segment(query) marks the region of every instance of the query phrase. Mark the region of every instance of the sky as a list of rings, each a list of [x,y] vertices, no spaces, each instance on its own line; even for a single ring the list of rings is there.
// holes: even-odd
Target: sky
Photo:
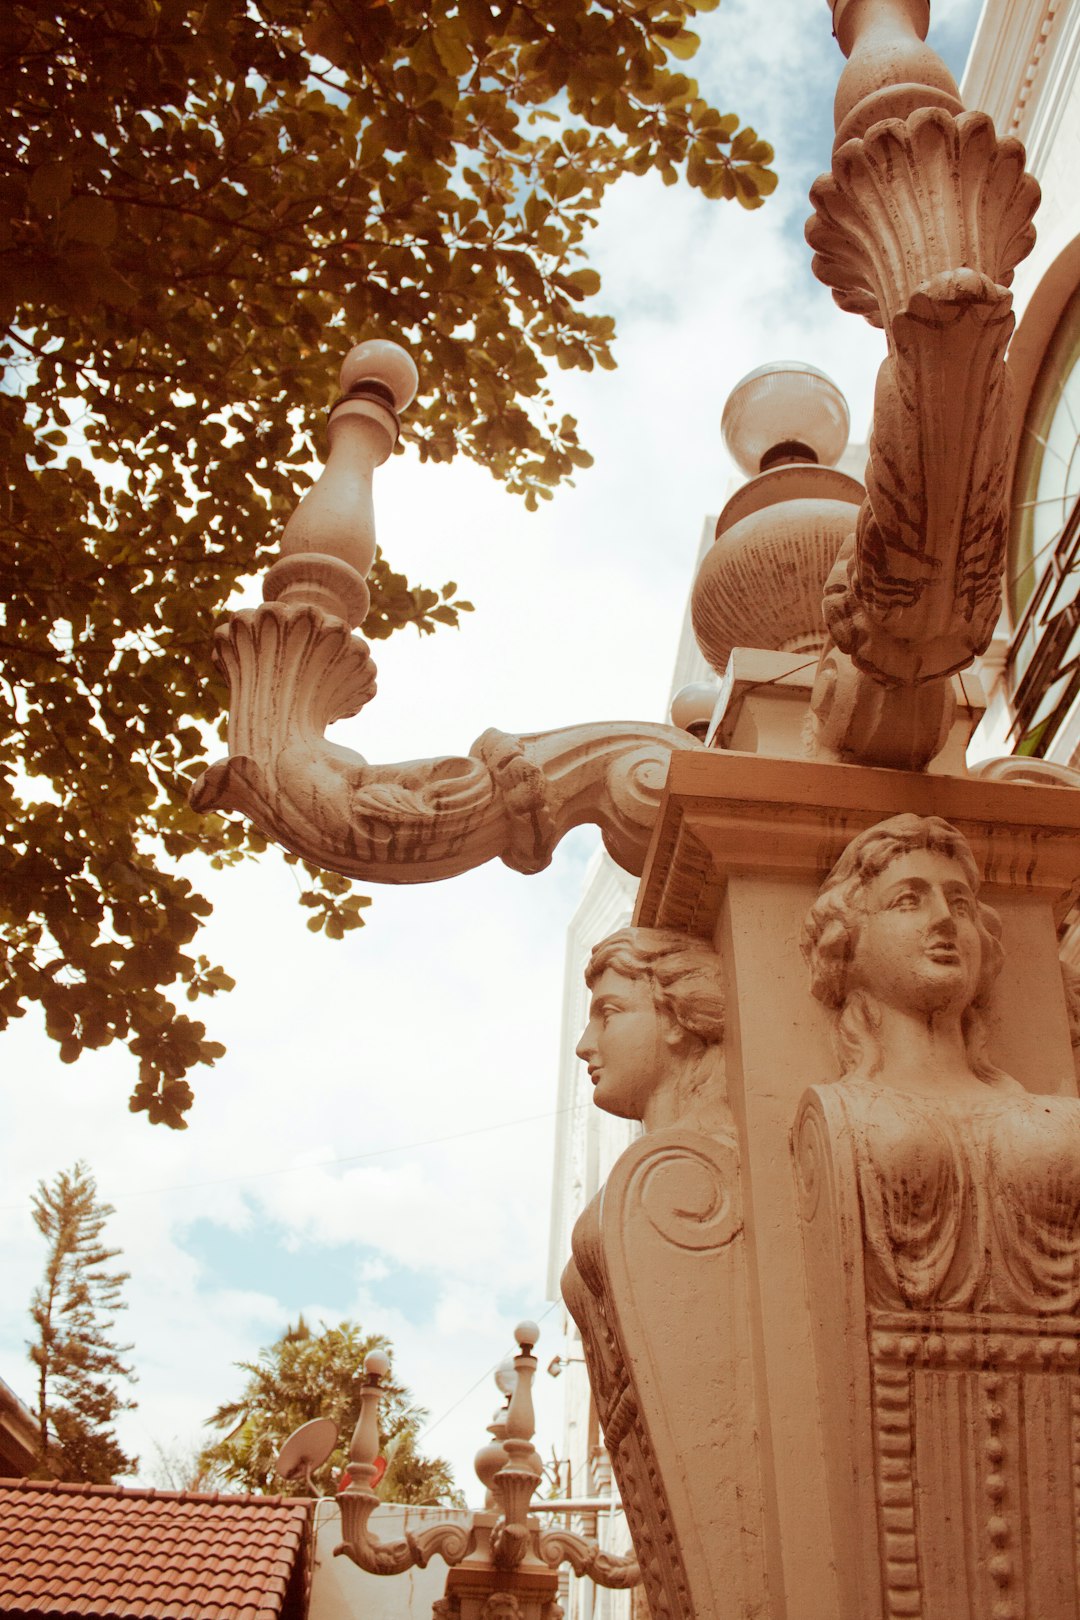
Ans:
[[[352,1319],[393,1339],[395,1375],[431,1413],[420,1448],[449,1457],[471,1504],[481,1497],[470,1463],[498,1401],[491,1376],[522,1316],[540,1320],[540,1368],[562,1348],[559,1311],[545,1296],[564,940],[599,834],[587,827],[565,838],[547,872],[526,878],[495,863],[449,882],[374,889],[366,927],[335,943],[307,931],[294,873],[275,852],[241,869],[200,875],[215,910],[199,947],[235,975],[237,988],[198,1010],[228,1055],[192,1078],[197,1096],[187,1132],[171,1132],[127,1111],[133,1064],[119,1047],[62,1066],[31,1013],[0,1039],[8,1127],[0,1140],[0,1377],[31,1401],[28,1304],[45,1256],[29,1212],[36,1184],[85,1159],[114,1212],[106,1232],[130,1274],[120,1328],[140,1377],[119,1438],[141,1461],[139,1481],[162,1484],[155,1448],[197,1448],[209,1412],[241,1391],[237,1361],[252,1359],[301,1313],[313,1324]],[[727,0],[695,25],[704,43],[691,69],[716,107],[737,111],[776,146],[779,190],[755,213],[650,179],[621,181],[608,198],[589,250],[604,287],[596,306],[617,316],[616,372],[555,375],[556,404],[575,415],[596,464],[532,515],[475,466],[423,467],[406,452],[376,474],[378,536],[394,566],[432,586],[452,578],[476,607],[459,630],[377,644],[379,695],[359,716],[336,727],[333,736],[378,763],[462,752],[490,725],[514,734],[588,721],[662,720],[703,518],[721,506],[733,475],[718,430],[725,396],[750,368],[792,358],[823,368],[848,397],[854,439],[865,439],[882,338],[814,281],[802,234],[809,183],[830,164],[832,95],[841,65],[824,0]],[[980,8],[979,0],[935,0],[930,39],[959,76]],[[535,1388],[540,1452],[561,1455],[561,1384],[540,1374]]]

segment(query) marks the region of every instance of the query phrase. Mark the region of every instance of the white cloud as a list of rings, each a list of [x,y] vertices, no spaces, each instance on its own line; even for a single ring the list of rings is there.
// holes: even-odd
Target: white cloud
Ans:
[[[304,1312],[333,1321],[349,1313],[395,1338],[398,1373],[438,1420],[430,1444],[451,1456],[465,1487],[496,1396],[486,1372],[510,1347],[517,1317],[542,1314],[564,936],[594,835],[580,832],[565,842],[548,872],[527,880],[496,865],[450,883],[379,891],[362,932],[337,945],[307,933],[292,872],[278,859],[205,879],[215,906],[205,948],[238,976],[238,988],[200,1013],[230,1050],[216,1070],[195,1077],[199,1097],[187,1133],[171,1134],[125,1112],[132,1070],[118,1049],[63,1067],[29,1018],[4,1037],[9,1123],[0,1147],[6,1287],[0,1317],[0,1374],[29,1397],[26,1308],[43,1252],[27,1211],[35,1182],[85,1157],[117,1211],[108,1231],[132,1273],[122,1333],[136,1342],[140,1406],[124,1433],[149,1460],[153,1438],[198,1437],[202,1419],[240,1386],[232,1366],[278,1335],[295,1306],[263,1282],[246,1289],[185,1248],[193,1224],[305,1254],[304,1244],[357,1244],[354,1266],[335,1248],[339,1290],[320,1273]],[[525,731],[592,719],[661,718],[703,513],[718,510],[732,474],[718,435],[723,399],[742,373],[765,360],[791,356],[822,366],[847,392],[857,435],[868,418],[881,337],[834,307],[799,239],[806,179],[828,162],[829,102],[840,65],[823,0],[730,0],[705,30],[702,88],[776,141],[783,183],[775,198],[753,215],[648,181],[620,183],[591,246],[607,305],[619,315],[618,371],[554,379],[561,407],[576,413],[597,465],[532,516],[474,467],[425,468],[397,457],[377,475],[380,534],[396,565],[426,583],[454,578],[479,609],[461,630],[422,641],[403,635],[375,649],[381,688],[372,706],[337,732],[371,760],[461,752],[488,726]],[[559,1436],[559,1387],[541,1377],[537,1394],[544,1452]],[[429,1318],[418,1323],[393,1279],[422,1276],[430,1293]],[[556,1311],[542,1323],[541,1365],[559,1348]],[[975,0],[956,0],[949,12],[972,14]]]

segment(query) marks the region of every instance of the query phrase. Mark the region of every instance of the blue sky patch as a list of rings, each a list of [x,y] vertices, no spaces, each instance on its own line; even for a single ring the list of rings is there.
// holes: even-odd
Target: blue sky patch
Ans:
[[[253,1210],[251,1225],[240,1232],[204,1218],[193,1221],[182,1236],[182,1246],[204,1268],[200,1284],[202,1292],[220,1289],[247,1289],[270,1295],[281,1301],[284,1318],[292,1319],[316,1301],[340,1320],[348,1318],[360,1286],[419,1326],[431,1318],[438,1297],[438,1278],[424,1271],[395,1265],[372,1246],[356,1242],[329,1245],[297,1239],[294,1233],[272,1221],[261,1220]],[[373,1319],[359,1324],[367,1331],[379,1331],[381,1324]]]

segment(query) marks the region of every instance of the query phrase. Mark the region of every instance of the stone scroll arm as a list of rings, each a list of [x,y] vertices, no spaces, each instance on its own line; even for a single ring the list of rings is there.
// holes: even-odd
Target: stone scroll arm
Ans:
[[[877,380],[865,499],[856,528],[826,587],[823,614],[834,645],[825,660],[815,704],[821,742],[838,757],[922,768],[942,744],[952,710],[949,678],[986,649],[998,616],[1005,549],[1012,414],[1005,351],[1013,326],[1011,284],[1015,267],[1031,249],[1040,189],[1025,169],[1024,148],[1014,139],[998,140],[986,114],[964,110],[954,80],[925,40],[930,10],[925,0],[831,0],[837,38],[849,60],[838,85],[833,169],[813,184],[807,238],[815,252],[814,269],[840,306],[884,329],[889,349]],[[891,759],[889,737],[899,724],[920,734],[904,741],[905,757]],[[897,694],[891,702],[873,694],[874,685]]]
[[[215,653],[230,685],[230,756],[207,770],[192,794],[196,809],[240,811],[270,838],[318,866],[370,882],[422,882],[456,875],[497,857],[522,873],[542,870],[565,833],[585,821],[597,823],[613,859],[633,874],[641,871],[671,752],[700,745],[674,726],[623,723],[589,724],[517,737],[489,729],[464,756],[376,765],[325,738],[328,723],[357,711],[374,693],[374,670],[366,644],[319,607],[275,602],[235,616],[219,634]]]
[[[635,1557],[615,1554],[599,1547],[596,1543],[568,1530],[559,1529],[541,1533],[537,1545],[540,1557],[553,1568],[558,1568],[562,1562],[568,1563],[578,1577],[588,1577],[598,1585],[611,1589],[626,1590],[641,1584],[642,1578],[640,1568]]]
[[[519,736],[487,730],[464,756],[375,765],[324,735],[332,722],[355,714],[375,695],[375,668],[367,644],[354,633],[370,607],[367,579],[375,554],[371,475],[397,442],[399,410],[410,400],[416,374],[409,357],[394,344],[371,342],[354,348],[341,371],[342,396],[330,414],[328,465],[286,525],[278,558],[264,581],[262,606],[236,613],[216,631],[214,658],[229,683],[229,756],[206,771],[193,788],[192,802],[200,811],[236,811],[248,817],[265,835],[318,866],[365,881],[412,883],[451,877],[497,857],[522,873],[542,870],[564,834],[584,821],[598,824],[614,861],[635,875],[641,871],[672,751],[701,746],[683,730],[666,724],[596,723]]]
[[[453,1523],[436,1524],[416,1533],[406,1532],[404,1538],[394,1542],[382,1542],[368,1531],[368,1521],[375,1508],[381,1505],[378,1497],[372,1491],[342,1492],[338,1499],[342,1521],[343,1542],[334,1549],[335,1556],[345,1556],[368,1573],[383,1576],[402,1574],[414,1566],[424,1568],[433,1556],[438,1555],[450,1566],[461,1563],[475,1546],[475,1532],[472,1527]]]

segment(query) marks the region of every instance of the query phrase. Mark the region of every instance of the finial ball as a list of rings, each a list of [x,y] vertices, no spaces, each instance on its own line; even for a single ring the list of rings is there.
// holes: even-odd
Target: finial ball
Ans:
[[[389,1356],[383,1351],[376,1348],[367,1353],[364,1359],[364,1370],[367,1375],[379,1378],[385,1377],[389,1373],[390,1367]]]
[[[691,733],[695,737],[703,739],[708,730],[719,696],[719,688],[715,683],[697,682],[683,687],[674,697],[671,705],[670,716],[672,724]]]
[[[415,397],[419,381],[418,371],[410,355],[399,345],[389,340],[373,339],[357,345],[350,350],[342,365],[339,381],[342,394],[346,395],[365,381],[379,381],[393,393],[395,411],[402,412]]]
[[[830,466],[838,462],[848,442],[849,414],[845,398],[835,383],[815,367],[798,361],[782,361],[761,366],[743,377],[728,396],[722,416],[722,437],[730,455],[749,478],[770,466],[792,461],[808,461]]]
[[[519,1323],[514,1330],[514,1336],[523,1353],[529,1354],[540,1336],[540,1329],[536,1323],[526,1319]]]

